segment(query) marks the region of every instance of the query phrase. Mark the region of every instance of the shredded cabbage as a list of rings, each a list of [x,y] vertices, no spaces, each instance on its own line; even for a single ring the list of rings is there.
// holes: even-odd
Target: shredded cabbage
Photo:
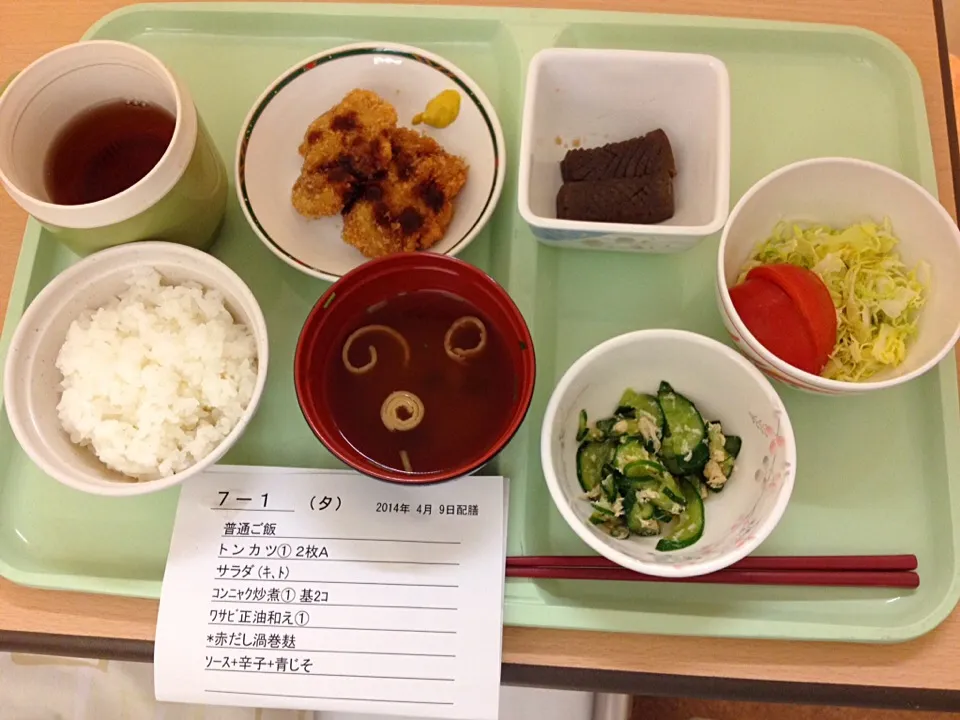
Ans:
[[[882,224],[864,222],[841,229],[820,225],[805,226],[782,222],[775,227],[771,236],[757,246],[737,280],[742,283],[751,268],[774,263],[791,263],[814,271],[827,286],[838,312],[838,330],[837,343],[821,376],[842,381],[864,381],[887,367],[896,367],[904,361],[910,339],[917,333],[917,317],[925,302],[930,280],[930,266],[921,260],[914,269],[907,269],[895,249],[899,241],[894,234],[890,220],[886,219]]]

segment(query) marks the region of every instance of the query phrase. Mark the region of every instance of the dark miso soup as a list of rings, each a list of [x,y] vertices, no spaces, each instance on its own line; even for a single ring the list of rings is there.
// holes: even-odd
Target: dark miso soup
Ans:
[[[403,294],[369,310],[347,335],[339,349],[340,361],[331,363],[326,383],[331,415],[344,439],[370,460],[391,470],[418,473],[441,472],[468,463],[483,454],[504,430],[517,402],[516,380],[505,340],[476,307],[454,294],[424,290]]]

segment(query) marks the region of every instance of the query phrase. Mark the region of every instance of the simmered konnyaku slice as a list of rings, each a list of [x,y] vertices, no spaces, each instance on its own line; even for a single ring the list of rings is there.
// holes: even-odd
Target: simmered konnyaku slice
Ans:
[[[610,143],[596,148],[578,148],[568,151],[561,163],[561,174],[564,182],[595,181],[665,175],[672,177],[676,175],[676,167],[671,145],[666,133],[661,129],[656,129],[643,136],[619,142]]]
[[[563,219],[600,222],[649,224],[662,222],[674,216],[674,204],[673,185],[670,177],[664,174],[657,176],[588,182],[565,183],[557,194],[557,217]]]

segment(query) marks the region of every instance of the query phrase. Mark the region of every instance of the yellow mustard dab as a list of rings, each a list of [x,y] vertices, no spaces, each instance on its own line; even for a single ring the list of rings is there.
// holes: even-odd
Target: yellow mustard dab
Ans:
[[[429,101],[424,111],[415,115],[412,121],[413,125],[417,125],[423,123],[436,128],[445,128],[454,122],[458,116],[461,102],[460,94],[455,90],[449,89],[443,91]]]

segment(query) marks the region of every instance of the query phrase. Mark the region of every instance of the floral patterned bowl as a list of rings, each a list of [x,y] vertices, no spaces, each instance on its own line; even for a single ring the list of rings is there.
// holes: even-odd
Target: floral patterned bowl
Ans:
[[[796,470],[796,447],[792,427],[784,406],[768,380],[750,362],[726,345],[694,333],[667,329],[637,331],[612,338],[584,354],[563,374],[546,408],[541,437],[541,463],[554,502],[567,523],[590,548],[622,566],[635,571],[665,577],[687,577],[705,574],[727,567],[757,549],[775,528],[785,510],[793,488]],[[588,522],[592,510],[578,482],[576,468],[578,414],[584,408],[592,419],[611,415],[624,389],[630,387],[640,392],[655,393],[660,381],[666,381],[696,404],[706,420],[720,420],[726,433],[741,436],[743,445],[733,472],[722,493],[711,493],[704,503],[705,525],[702,539],[681,551],[661,552],[655,549],[658,539],[633,536],[624,540],[614,539]]]

